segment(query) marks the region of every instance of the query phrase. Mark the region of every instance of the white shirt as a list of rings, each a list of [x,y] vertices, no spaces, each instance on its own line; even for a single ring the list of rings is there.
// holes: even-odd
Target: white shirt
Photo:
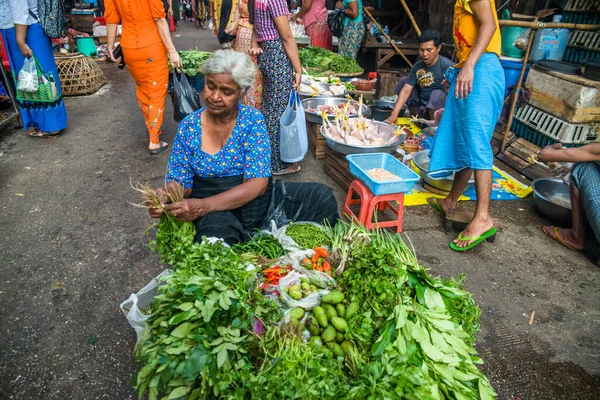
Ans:
[[[12,12],[13,23],[23,25],[32,25],[38,22],[37,20],[30,15],[29,11],[30,11],[37,15],[37,0],[0,0],[1,2],[7,1],[9,2]]]
[[[13,23],[12,12],[10,7],[9,0],[0,0],[0,29],[9,29],[13,27]]]

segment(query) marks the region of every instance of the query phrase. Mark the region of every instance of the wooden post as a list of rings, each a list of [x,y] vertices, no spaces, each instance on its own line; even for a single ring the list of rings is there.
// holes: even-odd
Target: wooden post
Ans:
[[[413,15],[408,6],[405,0],[400,0],[401,3],[406,13],[409,18],[416,33],[418,37],[419,36],[421,35],[421,31],[413,16]]]
[[[528,45],[523,60],[523,64],[520,73],[519,79],[515,90],[512,99],[503,139],[501,148],[501,152],[504,152],[507,144],[516,106],[522,87],[523,80],[529,58],[538,27],[539,28],[544,24],[538,24],[538,19],[544,18],[554,12],[551,10],[541,10],[537,15],[532,22],[533,26],[529,35]]]
[[[412,68],[413,64],[410,61],[404,54],[395,44],[389,35],[386,34],[381,26],[375,19],[372,15],[366,8],[367,7],[363,7],[363,11],[368,15],[371,20],[383,34],[397,54],[398,54],[405,60],[408,65]]]
[[[538,30],[539,29],[549,28],[554,29],[584,30],[589,31],[594,31],[600,29],[600,25],[590,25],[567,23],[559,23],[551,22],[547,23],[534,21],[532,22],[521,21],[511,20],[499,20],[499,27],[507,26],[529,28]]]

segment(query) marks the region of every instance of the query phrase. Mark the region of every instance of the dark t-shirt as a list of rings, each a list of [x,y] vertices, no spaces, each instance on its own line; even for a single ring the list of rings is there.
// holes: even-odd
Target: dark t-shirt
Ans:
[[[408,76],[407,84],[418,88],[419,96],[420,100],[425,104],[429,101],[431,94],[434,90],[444,90],[442,82],[445,78],[445,73],[449,67],[456,65],[450,60],[442,56],[439,56],[438,61],[433,65],[429,67],[422,61],[415,63]]]

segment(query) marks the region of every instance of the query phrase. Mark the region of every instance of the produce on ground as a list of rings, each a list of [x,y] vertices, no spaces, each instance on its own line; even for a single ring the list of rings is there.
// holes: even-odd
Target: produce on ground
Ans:
[[[163,278],[163,285],[149,310],[148,328],[138,346],[137,357],[141,365],[132,381],[142,397],[147,391],[149,399],[198,399],[217,398],[240,399],[276,399],[287,398],[318,399],[492,399],[495,394],[488,381],[475,365],[481,362],[473,346],[478,329],[480,312],[469,293],[462,289],[463,280],[433,278],[419,265],[413,252],[398,235],[379,230],[368,231],[358,225],[339,223],[323,238],[331,250],[325,258],[339,269],[338,288],[321,297],[321,303],[310,311],[297,307],[289,309],[290,323],[279,324],[283,314],[279,304],[264,297],[260,291],[261,268],[248,269],[248,253],[239,255],[221,244],[195,244],[193,225],[179,225],[178,229],[167,216],[158,224],[156,250],[171,250],[175,255],[160,255],[175,268],[173,273]],[[309,280],[300,280],[300,286],[292,288],[296,297],[312,293],[315,289]],[[308,341],[302,336],[305,330],[311,334]]]
[[[372,168],[374,169],[367,170],[366,173],[373,179],[379,181],[396,181],[401,179],[400,177],[385,169],[381,168]]]
[[[285,252],[282,246],[277,239],[270,235],[262,232],[258,232],[251,241],[239,243],[232,246],[232,248],[237,254],[250,253],[270,259],[275,259],[283,256]]]
[[[199,69],[203,64],[211,55],[213,53],[194,50],[189,50],[185,51],[178,51],[182,62],[182,67],[186,75],[191,76],[195,76],[199,73]],[[170,71],[173,68],[169,60],[169,67]]]
[[[353,58],[340,56],[339,54],[322,48],[308,46],[298,50],[300,61],[302,66],[322,71],[330,71],[341,74],[350,74],[361,73],[364,71]]]
[[[313,224],[295,223],[290,223],[285,230],[285,234],[295,241],[302,249],[313,249],[317,247],[329,247],[332,240],[330,233],[324,228]]]

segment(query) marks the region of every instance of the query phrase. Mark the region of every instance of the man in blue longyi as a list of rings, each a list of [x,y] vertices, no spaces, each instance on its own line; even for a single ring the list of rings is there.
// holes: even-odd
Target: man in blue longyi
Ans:
[[[445,177],[455,172],[454,182],[450,193],[445,199],[439,200],[434,198],[428,199],[428,203],[444,215],[456,207],[458,199],[464,190],[471,175],[475,173],[477,204],[474,218],[466,228],[449,246],[456,251],[465,251],[474,247],[486,240],[492,240],[496,233],[496,229],[489,215],[489,208],[492,186],[493,153],[490,141],[502,108],[505,82],[503,70],[499,60],[501,45],[501,38],[494,0],[456,0],[454,11],[454,37],[459,64],[447,71],[446,77],[451,85],[443,114],[430,156],[429,175],[434,178]]]

